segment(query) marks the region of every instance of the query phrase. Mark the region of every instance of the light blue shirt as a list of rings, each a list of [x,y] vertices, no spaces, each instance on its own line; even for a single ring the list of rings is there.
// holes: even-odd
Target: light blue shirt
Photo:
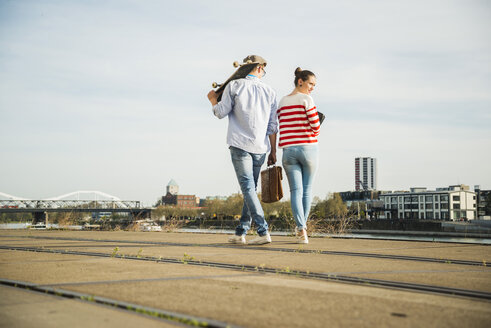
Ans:
[[[246,78],[231,81],[226,87],[222,95],[221,101],[213,107],[213,111],[214,115],[221,119],[228,116],[229,120],[227,139],[227,145],[233,146],[251,153],[260,154],[267,153],[270,149],[270,144],[268,136],[278,132],[276,93],[271,87],[265,84],[258,78],[249,74]]]

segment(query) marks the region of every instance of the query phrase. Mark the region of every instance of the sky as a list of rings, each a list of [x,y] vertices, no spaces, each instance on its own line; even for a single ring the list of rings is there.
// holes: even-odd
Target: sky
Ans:
[[[226,196],[239,191],[226,143],[227,119],[216,119],[206,96],[213,82],[223,82],[234,70],[232,63],[252,54],[260,55],[268,61],[264,82],[274,87],[279,99],[293,90],[294,69],[299,67],[313,71],[317,77],[317,85],[312,95],[318,109],[326,115],[319,139],[320,161],[313,192],[322,199],[332,192],[354,190],[354,157],[366,156],[378,158],[378,190],[407,190],[412,186],[433,188],[459,184],[480,185],[482,189],[491,189],[491,2],[475,0],[349,1],[180,1],[118,0],[109,1],[33,0],[0,0],[0,192],[32,199],[48,198],[79,190],[97,190],[127,200],[139,200],[150,206],[164,193],[167,184],[172,178],[179,184],[181,194],[194,194],[200,197],[219,195]]]

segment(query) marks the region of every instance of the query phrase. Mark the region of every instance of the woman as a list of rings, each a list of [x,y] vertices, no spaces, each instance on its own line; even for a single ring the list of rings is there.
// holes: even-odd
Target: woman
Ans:
[[[319,116],[312,98],[310,94],[316,85],[316,76],[310,71],[297,68],[295,72],[295,89],[288,95],[282,98],[278,106],[279,130],[280,134],[278,147],[283,149],[282,163],[288,179],[290,188],[292,212],[296,223],[297,243],[308,243],[307,230],[307,222],[312,200],[312,184],[318,161],[318,138],[320,127]]]

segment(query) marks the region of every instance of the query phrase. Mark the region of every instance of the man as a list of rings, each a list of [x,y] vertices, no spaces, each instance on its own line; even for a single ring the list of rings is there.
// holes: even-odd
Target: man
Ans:
[[[256,222],[258,237],[250,241],[249,244],[262,244],[271,243],[271,239],[263,210],[256,192],[259,175],[267,153],[269,149],[268,165],[276,164],[276,135],[278,131],[278,126],[276,113],[277,107],[276,95],[273,89],[260,80],[266,73],[264,69],[267,63],[262,57],[255,55],[250,55],[243,60],[245,64],[256,64],[251,66],[251,71],[245,78],[232,81],[225,87],[220,103],[217,99],[217,95],[213,89],[208,94],[208,98],[213,106],[213,113],[220,119],[228,116],[229,120],[227,140],[231,155],[232,161],[244,198],[244,203],[240,222],[235,231],[235,235],[229,238],[229,242],[239,244],[246,244],[245,235],[250,228],[252,219]]]

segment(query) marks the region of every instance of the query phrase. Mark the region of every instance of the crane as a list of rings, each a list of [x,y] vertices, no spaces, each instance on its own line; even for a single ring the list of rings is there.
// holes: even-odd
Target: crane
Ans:
[[[358,181],[361,185],[362,186],[364,191],[369,191],[369,188],[367,187],[366,186],[361,180],[358,180]]]

